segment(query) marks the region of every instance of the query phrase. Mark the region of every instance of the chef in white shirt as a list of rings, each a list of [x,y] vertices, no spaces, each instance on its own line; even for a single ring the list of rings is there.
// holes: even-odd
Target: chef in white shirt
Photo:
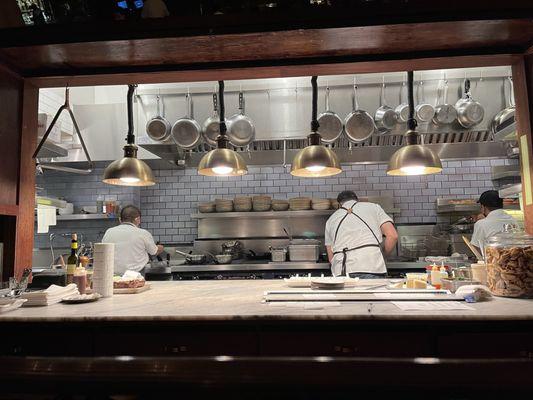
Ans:
[[[129,270],[141,272],[149,260],[149,255],[154,256],[160,254],[164,249],[162,245],[157,245],[154,240],[150,232],[139,227],[141,222],[141,212],[136,206],[128,205],[121,210],[120,217],[120,225],[114,227],[107,230],[102,240],[103,243],[115,243],[114,269],[114,273],[121,276],[125,271]]]
[[[503,199],[499,197],[498,191],[494,190],[490,190],[482,193],[478,201],[481,207],[481,218],[475,223],[471,243],[483,252],[487,239],[492,236],[498,233],[503,232],[506,225],[516,225],[517,221],[503,210]]]
[[[142,18],[162,18],[166,17],[170,15],[166,5],[163,0],[145,0],[141,15]]]
[[[390,253],[396,245],[398,236],[391,217],[387,215],[379,205],[366,202],[359,202],[356,194],[352,191],[343,191],[338,195],[337,200],[341,207],[326,221],[325,236],[325,243],[332,270],[333,276],[343,276],[358,277],[364,279],[381,278],[386,276],[386,267],[384,255]]]

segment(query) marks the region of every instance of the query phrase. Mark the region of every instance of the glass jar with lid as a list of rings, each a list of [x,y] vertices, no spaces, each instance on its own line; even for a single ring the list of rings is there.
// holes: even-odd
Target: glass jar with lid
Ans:
[[[519,232],[513,227],[506,227],[505,231],[492,237],[488,238],[485,248],[485,256],[487,271],[487,283],[489,288],[493,294],[498,296],[528,298],[533,297],[533,236],[523,232]]]

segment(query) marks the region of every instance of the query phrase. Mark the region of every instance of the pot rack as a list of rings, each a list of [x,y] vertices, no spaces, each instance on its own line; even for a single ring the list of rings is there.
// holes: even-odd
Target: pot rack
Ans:
[[[68,85],[65,89],[65,102],[57,111],[51,123],[37,147],[32,157],[32,158],[37,160],[37,169],[40,170],[45,169],[87,175],[93,171],[94,167],[94,163],[91,159],[80,131],[69,102],[69,89]],[[89,165],[88,169],[81,169],[57,165],[53,163],[40,163],[38,157],[40,151],[61,114],[61,113],[66,110],[70,116],[76,133],[78,137]]]

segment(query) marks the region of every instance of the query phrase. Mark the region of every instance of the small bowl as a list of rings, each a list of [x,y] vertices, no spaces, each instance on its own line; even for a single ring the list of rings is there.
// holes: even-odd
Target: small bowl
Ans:
[[[230,264],[232,261],[232,254],[218,254],[220,255],[215,255],[215,258],[218,264]]]

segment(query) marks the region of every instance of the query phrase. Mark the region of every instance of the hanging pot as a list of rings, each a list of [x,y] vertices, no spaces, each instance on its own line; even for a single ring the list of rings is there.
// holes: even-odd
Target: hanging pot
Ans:
[[[436,105],[435,110],[435,114],[432,120],[437,125],[447,125],[453,123],[457,118],[457,111],[454,106],[448,103],[448,81],[446,80],[444,81],[443,96],[443,102]],[[437,98],[437,104],[440,100],[440,89],[439,87]]]
[[[400,103],[395,109],[396,112],[398,116],[398,121],[403,123],[407,122],[407,121],[409,117],[409,106],[406,99],[405,98],[405,93],[406,87],[405,80],[402,84],[402,87],[400,93]]]
[[[416,119],[421,122],[427,122],[431,121],[435,114],[435,110],[433,106],[425,101],[425,96],[423,83],[420,79],[418,87],[420,93],[421,91],[421,95],[419,100],[419,104],[415,107],[415,111]]]
[[[218,111],[218,101],[217,94],[213,92],[213,115],[205,120],[203,125],[202,136],[206,143],[213,147],[217,147],[217,139],[220,133],[220,123]]]
[[[160,97],[158,94],[156,99],[157,107],[157,112],[156,116],[152,118],[147,122],[146,126],[146,130],[147,134],[152,140],[157,141],[164,141],[168,139],[170,135],[171,131],[171,126],[169,122],[161,115],[160,108]]]
[[[346,117],[344,122],[346,135],[349,141],[353,143],[361,142],[369,138],[373,134],[376,129],[376,127],[372,116],[365,111],[360,109],[357,98],[357,85],[354,84],[352,96],[352,111]]]
[[[343,129],[343,122],[339,116],[334,112],[330,110],[329,103],[329,96],[330,90],[327,86],[325,97],[325,111],[319,115],[318,120],[319,124],[318,133],[320,133],[323,142],[328,144],[335,142],[339,138],[342,133]]]
[[[505,140],[516,140],[515,108],[514,101],[514,94],[512,78],[510,77],[504,81],[504,97],[506,104],[506,108],[501,111],[494,116],[491,125],[491,131],[496,139]],[[505,82],[509,81],[509,96],[507,96],[505,88]]]
[[[380,107],[376,110],[374,118],[375,122],[377,128],[380,133],[384,133],[389,131],[393,129],[398,120],[398,116],[394,109],[388,106],[386,101],[385,94],[385,90],[386,86],[384,82],[381,87],[380,100]]]
[[[177,120],[174,124],[171,131],[172,138],[179,147],[189,150],[198,146],[201,141],[201,132],[202,130],[200,125],[193,117],[193,106],[192,97],[188,92],[186,96],[187,115],[184,117]]]
[[[228,122],[229,126],[227,134],[231,144],[237,147],[244,147],[249,145],[255,138],[255,127],[251,119],[245,115],[245,100],[242,90],[239,94],[239,112],[231,117]]]
[[[479,123],[483,120],[484,116],[484,109],[481,104],[474,100],[471,95],[470,90],[470,80],[465,78],[464,89],[464,93],[463,97],[456,102],[455,106],[457,113],[457,119],[461,126],[465,128],[471,128]]]

